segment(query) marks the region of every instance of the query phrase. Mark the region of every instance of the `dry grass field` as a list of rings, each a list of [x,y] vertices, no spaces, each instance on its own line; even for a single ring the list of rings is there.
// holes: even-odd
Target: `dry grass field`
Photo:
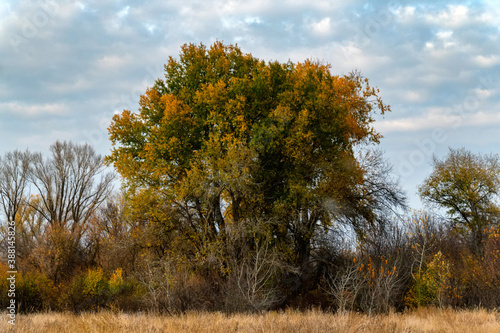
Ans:
[[[0,325],[0,332],[22,332],[26,333],[37,332],[63,333],[98,332],[125,332],[130,333],[161,332],[209,332],[213,333],[232,332],[363,332],[377,333],[382,332],[465,332],[469,333],[482,332],[500,332],[500,313],[483,310],[465,311],[426,309],[421,309],[403,314],[394,313],[386,315],[369,316],[355,313],[337,314],[330,314],[317,311],[300,312],[288,311],[280,313],[272,312],[261,315],[227,315],[219,313],[192,313],[176,316],[165,316],[146,314],[131,314],[106,312],[77,315],[65,313],[52,313],[23,315],[17,316],[15,327],[7,323],[6,314]]]

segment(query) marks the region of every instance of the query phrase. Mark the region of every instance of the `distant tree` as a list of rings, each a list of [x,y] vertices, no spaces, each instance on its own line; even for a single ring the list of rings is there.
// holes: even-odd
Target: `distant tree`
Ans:
[[[86,252],[93,251],[89,247],[89,223],[101,204],[111,192],[114,173],[107,171],[102,157],[88,144],[80,145],[69,142],[57,142],[50,146],[51,155],[45,159],[40,153],[22,152],[16,151],[6,153],[0,160],[0,202],[6,219],[16,223],[16,251],[19,261],[20,268],[35,268],[46,274],[55,281],[71,276],[71,269],[85,261]],[[0,228],[0,235],[5,236],[8,229],[3,224]]]
[[[50,147],[51,156],[46,159],[39,153],[33,154],[33,162],[30,174],[30,179],[38,199],[30,201],[31,206],[43,220],[46,224],[44,245],[48,253],[40,252],[48,263],[46,267],[50,268],[50,277],[56,281],[64,276],[75,265],[78,256],[81,256],[83,238],[86,233],[90,219],[94,213],[111,192],[114,174],[106,170],[102,156],[98,155],[90,145],[86,144],[80,145],[69,142],[62,142],[58,141]]]
[[[29,172],[32,160],[32,155],[29,151],[21,152],[17,150],[11,152],[7,152],[4,156],[0,158],[0,199],[1,209],[5,218],[0,225],[0,246],[5,253],[7,253],[8,226],[8,222],[16,222],[16,224],[26,215],[27,201],[27,193],[29,186]],[[25,245],[16,243],[17,255],[22,255],[23,250],[30,247]]]
[[[23,207],[23,200],[25,200],[26,192],[29,182],[29,171],[33,156],[29,151],[22,152],[15,150],[15,151],[6,153],[0,160],[0,200],[5,216],[8,221],[15,221],[17,213],[20,213],[20,208]]]
[[[82,222],[88,220],[91,215],[111,192],[111,184],[114,179],[114,173],[106,171],[102,155],[98,155],[89,144],[79,145],[69,142],[57,142],[50,146],[51,156],[45,161],[40,153],[33,154],[33,165],[31,173],[31,180],[40,198],[40,206],[36,207],[50,225],[66,225],[74,230]]]
[[[462,148],[460,149],[450,149],[447,157],[442,160],[434,157],[434,170],[419,188],[419,194],[424,201],[446,209],[454,226],[466,231],[471,234],[471,248],[477,254],[482,254],[482,246],[487,226],[498,224],[500,216],[500,209],[497,203],[500,187],[500,161],[498,155],[492,155],[474,154]]]

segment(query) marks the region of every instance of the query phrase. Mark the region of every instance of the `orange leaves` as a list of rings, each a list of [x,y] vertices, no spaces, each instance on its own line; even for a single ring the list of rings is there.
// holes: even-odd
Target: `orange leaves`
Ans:
[[[396,265],[393,265],[393,267],[390,267],[388,260],[382,256],[376,259],[377,263],[373,263],[371,256],[368,256],[368,261],[365,266],[362,262],[359,266],[359,270],[362,275],[364,280],[371,286],[376,282],[376,280],[386,279],[390,277],[398,275]]]
[[[115,117],[109,132],[115,146],[108,161],[113,163],[125,179],[138,188],[151,188],[161,193],[167,193],[165,200],[173,204],[184,204],[192,207],[185,214],[194,230],[200,228],[216,236],[224,234],[225,219],[229,221],[258,216],[265,211],[270,219],[272,214],[285,223],[306,223],[312,229],[330,224],[331,216],[319,206],[323,195],[342,203],[342,196],[349,194],[359,185],[364,171],[360,168],[353,154],[354,148],[365,141],[378,142],[379,135],[371,128],[372,116],[377,110],[378,91],[373,89],[360,75],[336,76],[331,74],[330,65],[308,60],[297,64],[272,62],[267,63],[241,51],[238,47],[217,42],[211,46],[188,44],[182,47],[179,59],[170,58],[165,68],[165,81],[159,80],[141,98],[139,115],[126,111]],[[289,228],[284,224],[276,228],[276,237],[284,237]],[[308,243],[315,230],[307,230],[303,235]],[[294,211],[311,218],[296,221]],[[380,112],[386,107],[379,103]]]

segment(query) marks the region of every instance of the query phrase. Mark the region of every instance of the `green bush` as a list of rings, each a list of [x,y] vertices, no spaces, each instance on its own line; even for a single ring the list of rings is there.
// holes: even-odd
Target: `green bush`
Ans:
[[[41,273],[35,272],[22,273],[18,272],[15,276],[15,294],[16,306],[19,312],[31,312],[52,310],[57,308],[57,290],[52,281],[46,276]],[[10,282],[6,279],[12,274],[8,274],[6,266],[0,265],[0,304],[4,309],[9,303],[11,298],[9,296],[9,286]]]
[[[20,311],[30,312],[51,310],[57,307],[57,289],[51,280],[46,276],[38,272],[30,272],[23,275],[20,274],[17,280],[16,293],[17,301]]]
[[[406,297],[406,304],[413,307],[433,305],[442,307],[444,303],[451,273],[449,264],[440,251],[434,255],[432,259],[422,271],[417,272],[414,276],[414,283]]]
[[[66,307],[75,312],[86,311],[94,311],[106,307],[112,296],[107,279],[105,277],[101,268],[90,269],[86,272],[77,276],[72,280],[67,289],[66,294],[63,296]]]
[[[90,269],[73,279],[62,296],[64,307],[69,310],[76,312],[87,311],[96,311],[103,308],[115,308],[129,310],[138,310],[141,306],[139,301],[140,297],[140,289],[138,283],[132,280],[123,278],[121,268],[119,268],[108,278],[100,267],[95,269]]]

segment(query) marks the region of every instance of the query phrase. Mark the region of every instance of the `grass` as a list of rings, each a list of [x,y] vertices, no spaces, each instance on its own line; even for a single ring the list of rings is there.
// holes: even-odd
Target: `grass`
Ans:
[[[77,315],[66,313],[46,313],[23,315],[17,316],[15,328],[9,324],[5,312],[0,326],[0,332],[48,332],[52,333],[107,332],[125,332],[129,333],[158,332],[209,332],[213,333],[232,332],[365,332],[373,333],[384,332],[465,332],[469,333],[484,332],[500,332],[500,313],[481,309],[465,311],[421,308],[412,312],[370,316],[356,313],[334,314],[312,310],[307,312],[288,311],[282,312],[272,312],[256,315],[245,314],[227,315],[220,313],[191,313],[175,316],[165,316],[149,314],[132,314],[108,312],[88,313]]]

